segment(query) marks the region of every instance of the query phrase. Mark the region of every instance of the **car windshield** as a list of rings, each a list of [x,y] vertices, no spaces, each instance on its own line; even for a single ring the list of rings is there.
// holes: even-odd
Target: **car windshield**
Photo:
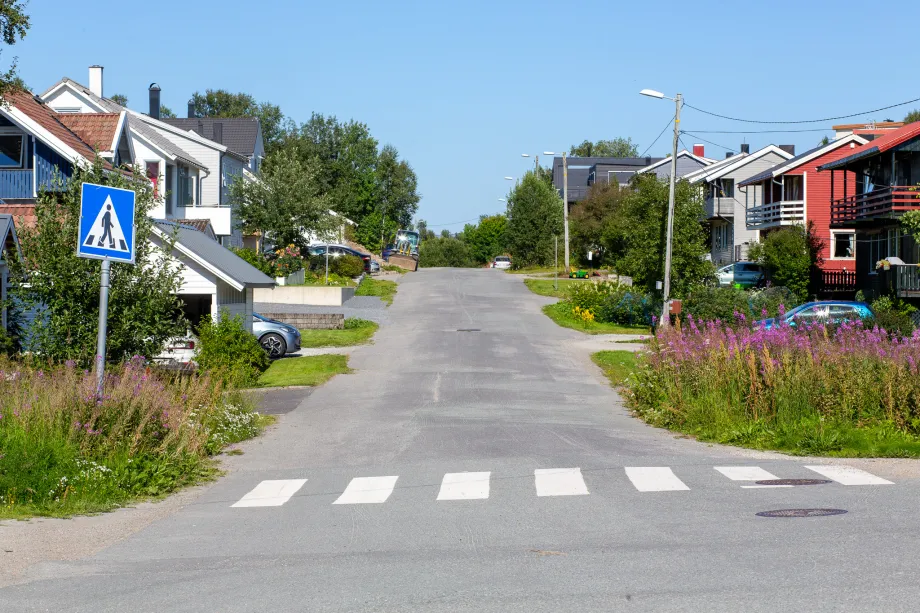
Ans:
[[[495,260],[497,262],[507,262],[511,260],[507,257],[498,256],[500,257],[496,257]]]

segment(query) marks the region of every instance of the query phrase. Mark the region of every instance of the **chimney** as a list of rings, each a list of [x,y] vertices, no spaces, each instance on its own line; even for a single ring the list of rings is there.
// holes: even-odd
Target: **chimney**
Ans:
[[[741,153],[745,154],[749,154],[750,152],[750,145],[746,143],[742,143],[740,147]]]
[[[726,151],[725,155],[725,159],[727,159],[733,156],[733,152],[729,151]]]
[[[155,83],[151,83],[148,89],[149,93],[149,116],[155,119],[160,119],[160,96],[161,88]]]
[[[795,156],[795,145],[778,145],[781,150],[785,151],[791,155]]]
[[[693,155],[700,157],[705,157],[705,149],[703,144],[694,144],[692,148]]]
[[[645,159],[645,165],[647,166],[651,165],[651,160],[652,160],[651,156],[646,156]]]
[[[195,110],[195,104],[194,99],[189,99],[187,106],[187,118],[195,118],[196,115]]]
[[[103,66],[97,65],[89,66],[89,89],[91,93],[99,97],[103,97]]]
[[[212,140],[218,143],[222,143],[222,122],[215,122],[212,127],[213,136]]]

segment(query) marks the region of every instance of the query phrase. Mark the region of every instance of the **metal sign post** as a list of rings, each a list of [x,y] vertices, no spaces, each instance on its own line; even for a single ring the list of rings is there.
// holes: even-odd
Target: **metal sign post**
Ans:
[[[81,210],[78,236],[77,257],[101,259],[100,302],[95,368],[97,383],[96,392],[100,398],[103,392],[106,345],[108,304],[112,261],[134,264],[135,258],[135,194],[133,190],[83,183],[81,194]]]

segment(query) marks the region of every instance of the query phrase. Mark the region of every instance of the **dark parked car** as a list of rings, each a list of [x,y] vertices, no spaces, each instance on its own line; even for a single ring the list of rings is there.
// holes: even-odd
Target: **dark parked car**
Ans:
[[[370,254],[360,252],[343,245],[329,244],[331,245],[313,245],[308,248],[310,256],[325,256],[328,247],[330,258],[340,257],[344,255],[352,255],[362,259],[364,266],[364,270],[367,274],[371,272],[371,261],[372,259]]]
[[[812,323],[826,323],[839,324],[849,321],[859,321],[871,319],[873,314],[869,306],[862,302],[846,301],[818,301],[806,303],[792,309],[784,315],[782,319],[776,318],[771,318],[758,321],[755,325],[769,329],[784,322],[791,326]]]

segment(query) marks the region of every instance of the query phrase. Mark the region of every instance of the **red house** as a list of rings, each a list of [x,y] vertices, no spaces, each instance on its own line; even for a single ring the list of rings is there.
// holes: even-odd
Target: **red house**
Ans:
[[[817,172],[819,167],[850,155],[868,142],[866,136],[850,134],[810,150],[744,181],[738,186],[762,191],[761,204],[746,211],[746,225],[749,230],[758,230],[761,236],[784,226],[813,222],[815,231],[824,244],[821,256],[824,261],[821,268],[827,271],[853,271],[855,266],[856,242],[854,229],[831,227],[831,203],[834,193],[841,194],[846,180],[852,185],[856,182],[852,172],[844,173]]]

